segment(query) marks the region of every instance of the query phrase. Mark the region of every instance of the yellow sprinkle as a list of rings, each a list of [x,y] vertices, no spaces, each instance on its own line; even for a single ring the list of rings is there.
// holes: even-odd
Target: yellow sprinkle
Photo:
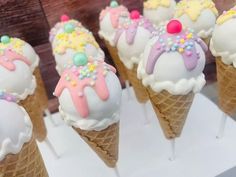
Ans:
[[[175,17],[179,17],[185,14],[189,16],[192,21],[196,21],[201,14],[203,10],[208,9],[216,16],[218,16],[218,12],[213,1],[211,0],[190,0],[192,1],[186,0],[182,0],[177,4],[176,9]]]
[[[180,43],[183,44],[184,44],[185,40],[184,39],[180,39]]]
[[[71,80],[71,84],[74,88],[77,84],[75,83],[77,82],[73,80],[72,82]]]
[[[145,2],[144,3],[144,7],[150,9],[155,9],[161,6],[162,7],[170,7],[171,3],[170,4],[170,0],[149,0]]]
[[[228,11],[223,13],[217,20],[217,24],[220,25],[233,18],[236,16],[236,5],[234,8]]]
[[[179,48],[179,52],[182,53],[184,52],[184,49],[183,48]]]
[[[90,44],[96,47],[96,48],[100,48],[99,47],[96,41],[92,35],[90,33],[79,31],[80,29],[77,29],[77,31],[75,30],[74,32],[70,33],[61,33],[56,35],[56,39],[57,41],[54,49],[53,49],[56,53],[61,54],[62,54],[69,48],[74,50],[77,52],[84,52],[86,44]],[[57,50],[59,49],[66,49],[64,50]],[[78,33],[79,32],[79,35]]]
[[[190,32],[187,36],[187,39],[191,39],[193,36],[192,32],[191,34]]]

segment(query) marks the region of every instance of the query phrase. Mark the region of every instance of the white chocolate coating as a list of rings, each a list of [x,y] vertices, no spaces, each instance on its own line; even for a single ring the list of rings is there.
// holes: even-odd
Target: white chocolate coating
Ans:
[[[154,44],[158,39],[158,37],[155,37],[149,41],[141,58],[137,71],[137,75],[139,79],[142,79],[143,86],[149,86],[156,92],[161,92],[162,90],[166,90],[170,93],[174,95],[183,95],[187,94],[191,91],[195,92],[199,92],[206,83],[204,74],[202,72],[204,68],[205,64],[205,54],[203,50],[199,44],[195,43],[197,52],[199,52],[200,56],[197,66],[194,70],[190,71],[186,69],[182,56],[177,52],[166,52],[161,55],[158,59],[156,63],[154,68],[154,72],[150,75],[146,73],[146,67],[151,49]]]
[[[169,20],[174,17],[174,12],[176,4],[177,3],[173,0],[169,0],[172,1],[169,3],[171,3],[169,7],[158,6],[157,8],[153,9],[149,8],[145,8],[143,9],[144,17],[145,17],[150,20],[150,21],[156,25],[160,25],[159,24],[168,20]]]
[[[9,102],[4,100],[0,100],[0,109],[1,113],[0,120],[0,162],[9,154],[16,154],[20,152],[24,143],[25,143],[29,142],[32,136],[32,124],[28,115],[24,109],[16,104],[17,103]]]
[[[105,79],[109,92],[109,98],[105,101],[101,100],[96,93],[91,87],[85,87],[84,93],[87,99],[89,110],[89,116],[85,118],[81,117],[75,107],[68,89],[64,89],[64,90],[59,98],[60,108],[60,112],[63,116],[64,120],[70,125],[79,128],[83,130],[94,130],[98,131],[102,130],[119,121],[119,110],[121,102],[121,95],[122,91],[121,88],[120,83],[116,75],[112,72],[108,72],[108,73]]]
[[[24,100],[28,95],[32,95],[34,93],[36,86],[35,76],[33,76],[30,69],[28,65],[21,61],[15,61],[16,68],[14,71],[10,71],[4,67],[0,65],[0,76],[1,74],[0,81],[0,90],[16,96],[17,100]]]

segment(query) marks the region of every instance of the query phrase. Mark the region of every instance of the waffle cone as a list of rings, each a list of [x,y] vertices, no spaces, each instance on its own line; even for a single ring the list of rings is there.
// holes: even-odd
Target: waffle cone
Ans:
[[[46,127],[44,122],[43,113],[41,109],[40,108],[40,104],[38,100],[38,98],[36,94],[32,94],[34,95],[30,95],[24,100],[20,101],[20,103],[19,104],[24,107],[26,111],[29,115],[33,124],[33,133],[35,137],[38,141],[42,141],[46,138],[47,134],[47,132]]]
[[[227,65],[222,62],[221,58],[217,58],[216,60],[217,70],[218,90],[219,94],[219,106],[222,110],[224,112],[230,116],[234,116],[236,112],[236,68],[235,68],[231,65]]]
[[[137,65],[134,65],[133,69],[131,70],[127,69],[128,78],[133,87],[135,94],[135,95],[137,99],[140,103],[144,103],[148,101],[149,99],[149,97],[145,87],[143,86],[142,81],[137,78]]]
[[[193,101],[194,95],[193,91],[187,95],[173,95],[166,91],[163,91],[159,93],[155,93],[151,88],[148,88],[149,97],[155,112],[159,120],[162,129],[167,139],[172,139],[176,138],[180,136],[187,117],[190,108]]]
[[[37,146],[35,141],[33,137],[29,143],[24,144],[21,150],[18,154],[8,154],[4,160],[0,162],[0,176],[3,177],[48,177],[47,171],[44,164],[43,160]]]
[[[116,67],[120,75],[123,80],[128,80],[128,75],[127,77],[126,69],[124,65],[120,59],[118,55],[118,51],[117,51],[116,47],[111,46],[108,41],[104,40],[105,42],[105,44],[109,52]]]
[[[90,131],[82,130],[78,128],[74,128],[79,134],[82,138],[97,154],[104,162],[108,167],[114,168],[116,165],[118,158],[119,135],[119,123],[114,123],[114,124],[105,129],[101,131]]]
[[[38,67],[36,68],[35,69],[35,70],[33,74],[35,75],[36,79],[37,85],[35,93],[37,96],[40,103],[40,108],[44,113],[44,110],[48,108],[48,99],[44,84],[44,82],[43,82],[39,67]]]
[[[205,45],[209,46],[211,37],[207,37],[209,38],[201,39],[207,44]]]

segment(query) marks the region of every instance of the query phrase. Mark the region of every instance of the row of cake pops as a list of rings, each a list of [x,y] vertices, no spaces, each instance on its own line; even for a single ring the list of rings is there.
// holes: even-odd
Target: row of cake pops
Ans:
[[[34,177],[38,176],[47,177],[48,175],[42,158],[35,141],[35,137],[39,141],[45,140],[48,146],[52,147],[47,138],[47,131],[44,123],[43,116],[44,112],[50,114],[47,108],[48,101],[39,68],[39,57],[31,46],[22,40],[4,35],[1,36],[0,51],[0,111],[1,109],[0,121],[0,176],[7,177],[31,176]]]
[[[234,33],[234,27],[235,8],[225,12],[217,19],[218,13],[213,1],[209,0],[204,1],[190,0],[181,0],[174,9],[175,2],[170,0],[158,1],[149,0],[144,3],[144,17],[137,11],[128,12],[127,8],[119,4],[115,1],[111,1],[110,5],[100,13],[100,26],[99,35],[104,40],[116,66],[123,79],[130,81],[134,89],[138,101],[143,104],[150,100],[156,113],[166,138],[171,140],[171,144],[174,145],[174,139],[180,136],[184,124],[195,94],[201,90],[205,84],[205,77],[202,72],[205,66],[205,53],[207,52],[209,43],[212,52],[217,58],[217,74],[219,89],[219,104],[224,113],[218,137],[222,135],[227,115],[234,116],[236,112],[235,81],[234,77],[235,69],[235,51],[233,39]],[[171,18],[171,21],[165,21]],[[154,25],[149,21],[153,21]]]

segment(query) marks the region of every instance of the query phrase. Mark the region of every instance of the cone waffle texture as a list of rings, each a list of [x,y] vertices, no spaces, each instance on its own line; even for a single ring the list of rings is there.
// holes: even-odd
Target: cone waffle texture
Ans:
[[[217,58],[216,60],[217,68],[217,77],[218,83],[219,101],[219,105],[223,112],[224,112],[230,116],[235,116],[236,110],[236,68],[235,68],[231,65],[227,65],[222,62],[221,58]]]
[[[116,165],[118,158],[119,135],[119,123],[116,123],[101,131],[90,131],[82,130],[78,128],[74,128],[79,134],[82,138],[97,154],[105,163],[108,167],[114,168]]]
[[[166,91],[163,91],[159,93],[155,93],[151,88],[148,88],[149,97],[155,112],[159,120],[162,129],[167,139],[172,139],[176,138],[180,136],[187,117],[188,113],[193,101],[194,95],[193,91],[192,93],[191,91],[188,95],[173,95]]]
[[[203,39],[203,40],[207,46],[209,46],[211,37],[210,37]]]
[[[34,95],[30,95],[24,100],[20,101],[20,105],[24,107],[26,111],[29,115],[33,124],[33,133],[35,137],[38,141],[43,141],[46,137],[47,136],[47,132],[46,127],[44,122],[43,113],[41,109],[40,108],[40,102],[37,100],[39,99],[36,94],[32,94]]]
[[[120,75],[123,80],[128,80],[128,75],[127,77],[126,69],[124,65],[120,59],[118,55],[118,51],[117,51],[116,47],[111,46],[108,41],[105,40],[106,47],[107,47],[114,63]]]
[[[44,113],[44,110],[48,108],[48,99],[44,84],[43,80],[42,79],[39,67],[37,67],[34,72],[34,74],[36,78],[37,85],[35,93],[37,96],[40,103],[40,108]]]
[[[0,177],[48,177],[48,175],[42,158],[35,141],[33,137],[29,143],[24,144],[21,150],[18,154],[8,154],[4,160],[0,162]]]
[[[148,101],[149,99],[149,97],[145,87],[143,85],[141,80],[137,78],[137,65],[134,65],[133,69],[131,70],[127,69],[127,72],[129,80],[132,85],[137,99],[140,103],[144,103]]]

